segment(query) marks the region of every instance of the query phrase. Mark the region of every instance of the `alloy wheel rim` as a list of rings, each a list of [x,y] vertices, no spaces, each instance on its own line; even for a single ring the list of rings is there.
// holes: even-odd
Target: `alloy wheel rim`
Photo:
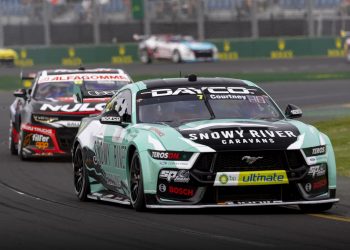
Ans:
[[[140,183],[140,176],[141,178],[140,171],[140,165],[138,159],[135,159],[135,160],[133,163],[131,170],[131,186],[130,184],[131,192],[131,199],[134,204],[137,200],[139,191]]]
[[[82,191],[83,185],[83,166],[82,157],[80,153],[79,153],[75,155],[74,162],[74,182],[75,188],[77,193],[80,193]]]

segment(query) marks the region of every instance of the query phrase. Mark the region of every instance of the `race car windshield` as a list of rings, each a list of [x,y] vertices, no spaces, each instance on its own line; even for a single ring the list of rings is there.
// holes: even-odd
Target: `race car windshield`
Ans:
[[[137,99],[138,109],[138,121],[145,123],[157,123],[161,122],[172,123],[182,123],[189,121],[215,119],[250,119],[273,120],[278,120],[283,119],[283,116],[279,110],[268,96],[263,93],[249,94],[245,95],[241,94],[214,94],[206,93],[204,94],[167,95],[157,97],[143,98],[140,94]]]
[[[43,82],[37,85],[34,95],[34,99],[39,100],[45,100],[56,101],[65,100],[68,98],[73,98],[74,90],[74,85],[78,85],[81,86],[83,92],[86,92],[89,96],[92,90],[94,92],[93,96],[98,96],[99,91],[110,92],[109,94],[112,95],[119,89],[127,83],[124,81],[110,81],[103,80],[99,81],[92,81],[76,82],[72,81],[60,82]]]

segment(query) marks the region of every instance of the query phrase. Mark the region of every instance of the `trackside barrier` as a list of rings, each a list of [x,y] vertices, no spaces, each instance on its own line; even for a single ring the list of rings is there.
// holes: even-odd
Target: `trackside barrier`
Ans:
[[[220,60],[229,61],[252,58],[287,59],[306,56],[309,57],[344,57],[343,39],[339,37],[326,37],[324,38],[286,38],[264,39],[228,39],[212,40],[218,47]],[[69,67],[75,67],[84,64],[113,64],[117,65],[124,64],[130,64],[135,62],[139,62],[138,52],[136,43],[126,43],[126,44],[95,46],[79,46],[40,48],[16,48],[19,56],[15,63],[19,67],[30,67],[34,65],[59,65]]]

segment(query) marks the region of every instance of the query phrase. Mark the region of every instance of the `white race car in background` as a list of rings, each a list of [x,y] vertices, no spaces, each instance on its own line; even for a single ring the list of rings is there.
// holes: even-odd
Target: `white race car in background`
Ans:
[[[140,60],[144,63],[150,63],[154,60],[170,60],[175,63],[186,62],[213,61],[217,60],[217,48],[214,44],[207,42],[202,42],[194,40],[191,36],[173,35],[158,35],[144,36],[134,35],[134,39],[140,41],[138,48],[139,48]]]

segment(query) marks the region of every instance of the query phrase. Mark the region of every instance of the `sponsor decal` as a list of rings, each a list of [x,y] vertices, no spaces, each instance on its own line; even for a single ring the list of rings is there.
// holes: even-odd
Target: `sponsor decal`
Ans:
[[[257,171],[235,172],[218,172],[215,179],[214,186],[239,186],[260,185],[266,185],[285,184],[289,183],[287,175],[285,170],[276,170],[274,171]]]
[[[166,192],[167,188],[165,184],[160,184],[158,188],[159,188],[159,191],[163,193]]]
[[[185,196],[192,197],[194,194],[194,189],[178,187],[173,186],[169,186],[168,191],[168,193],[173,194]]]
[[[306,185],[305,183],[305,188],[306,192],[310,192],[312,189],[312,184],[311,183],[307,183]]]
[[[39,84],[45,82],[61,82],[74,81],[72,82],[79,81],[93,81],[104,80],[125,81],[129,81],[128,77],[124,74],[96,74],[90,73],[92,74],[76,74],[56,75],[52,75],[44,76],[40,77],[38,82]]]
[[[152,151],[151,154],[152,158],[156,159],[160,159],[175,160],[179,160],[180,158],[180,153],[174,152],[164,152],[156,151]]]
[[[114,145],[113,146],[113,153],[115,166],[116,168],[125,169],[126,167],[126,154],[127,148],[126,146]]]
[[[261,205],[268,204],[279,203],[282,201],[274,201],[266,200],[262,200],[260,201],[233,201],[219,202],[216,204],[221,205]]]
[[[66,127],[72,128],[76,128],[79,127],[81,122],[79,121],[59,121],[61,122],[57,122],[57,123],[62,125]]]
[[[246,162],[246,163],[250,165],[257,161],[257,160],[262,159],[264,158],[259,156],[257,157],[245,156],[241,158],[243,159],[242,160]]]
[[[173,182],[180,183],[188,183],[190,180],[190,174],[188,170],[178,170],[180,171],[172,170],[161,170],[159,177],[161,179],[166,179],[169,183],[173,181]]]
[[[293,58],[294,56],[294,52],[291,50],[286,50],[286,41],[283,39],[279,39],[277,44],[278,50],[271,51],[270,54],[270,58],[273,59],[282,59]]]
[[[104,107],[105,107],[105,103],[100,103],[96,104],[90,103],[67,104],[63,105],[58,105],[45,103],[45,104],[42,105],[40,109],[41,111],[64,112],[70,113],[77,112],[90,112],[103,111]]]
[[[326,166],[322,165],[318,165],[316,166],[312,166],[309,168],[308,175],[312,176],[312,178],[323,176],[326,174]]]
[[[312,184],[312,188],[313,190],[317,190],[321,189],[326,186],[327,186],[328,183],[326,178],[321,180],[320,180],[313,183]]]
[[[302,110],[300,109],[294,109],[290,110],[291,114],[295,115],[299,115],[302,114]]]
[[[32,141],[37,142],[48,142],[48,141],[50,137],[39,134],[33,134],[32,137]]]
[[[217,95],[211,94],[213,95],[209,95],[209,98],[215,100],[219,100],[217,99],[224,100],[228,100],[226,99],[233,100],[246,100],[247,98],[246,96],[242,95],[229,95],[231,94],[225,95]]]
[[[236,130],[224,130],[212,132],[206,132],[192,133],[188,134],[188,139],[195,141],[204,141],[219,140],[223,145],[230,144],[271,144],[275,143],[275,138],[297,138],[293,131],[285,130],[287,131],[277,130],[256,130],[250,129],[248,130],[238,129]]]
[[[94,150],[95,156],[93,157],[93,161],[95,165],[110,165],[109,148],[108,144],[105,143],[101,140],[103,139],[99,139],[95,141],[94,146]]]
[[[218,58],[221,60],[228,61],[233,61],[238,59],[239,58],[239,54],[238,52],[233,50],[231,44],[231,42],[227,40],[225,40],[223,44],[223,52],[219,52],[218,54]]]
[[[204,93],[204,91],[208,92],[210,94],[235,94],[246,95],[253,94],[255,93],[250,91],[257,91],[254,89],[248,89],[244,87],[233,87],[221,86],[217,86],[215,87],[204,87],[198,88],[190,87],[186,87],[174,89],[167,88],[161,89],[155,89],[151,91],[152,97],[166,96],[187,94],[192,95],[200,95]],[[144,92],[143,94],[150,93],[148,92]]]
[[[163,151],[149,150],[149,152],[152,158],[158,160],[162,160],[181,161],[188,161],[191,157],[193,154],[194,153],[186,152],[167,151]]]
[[[101,116],[101,121],[106,122],[121,122],[121,118],[120,117],[110,116],[103,116],[102,118]]]
[[[15,65],[18,67],[31,67],[35,64],[34,63],[33,59],[27,57],[27,50],[23,49],[22,49],[19,54],[19,58],[15,60]],[[32,83],[30,80],[30,84],[29,88],[30,87]]]
[[[226,174],[222,174],[221,176],[220,174],[219,180],[221,184],[226,185],[228,182],[229,178]]]
[[[23,124],[21,127],[22,130],[26,130],[27,131],[40,133],[45,134],[51,135],[54,134],[54,130],[49,128],[34,126],[27,124]]]
[[[265,97],[261,96],[248,96],[248,101],[251,103],[266,103]]]
[[[326,146],[321,146],[323,147],[312,148],[312,155],[314,155],[325,154],[326,150]]]
[[[94,90],[92,91],[88,91],[88,95],[93,96],[113,96],[116,92],[117,94],[117,90]]]

